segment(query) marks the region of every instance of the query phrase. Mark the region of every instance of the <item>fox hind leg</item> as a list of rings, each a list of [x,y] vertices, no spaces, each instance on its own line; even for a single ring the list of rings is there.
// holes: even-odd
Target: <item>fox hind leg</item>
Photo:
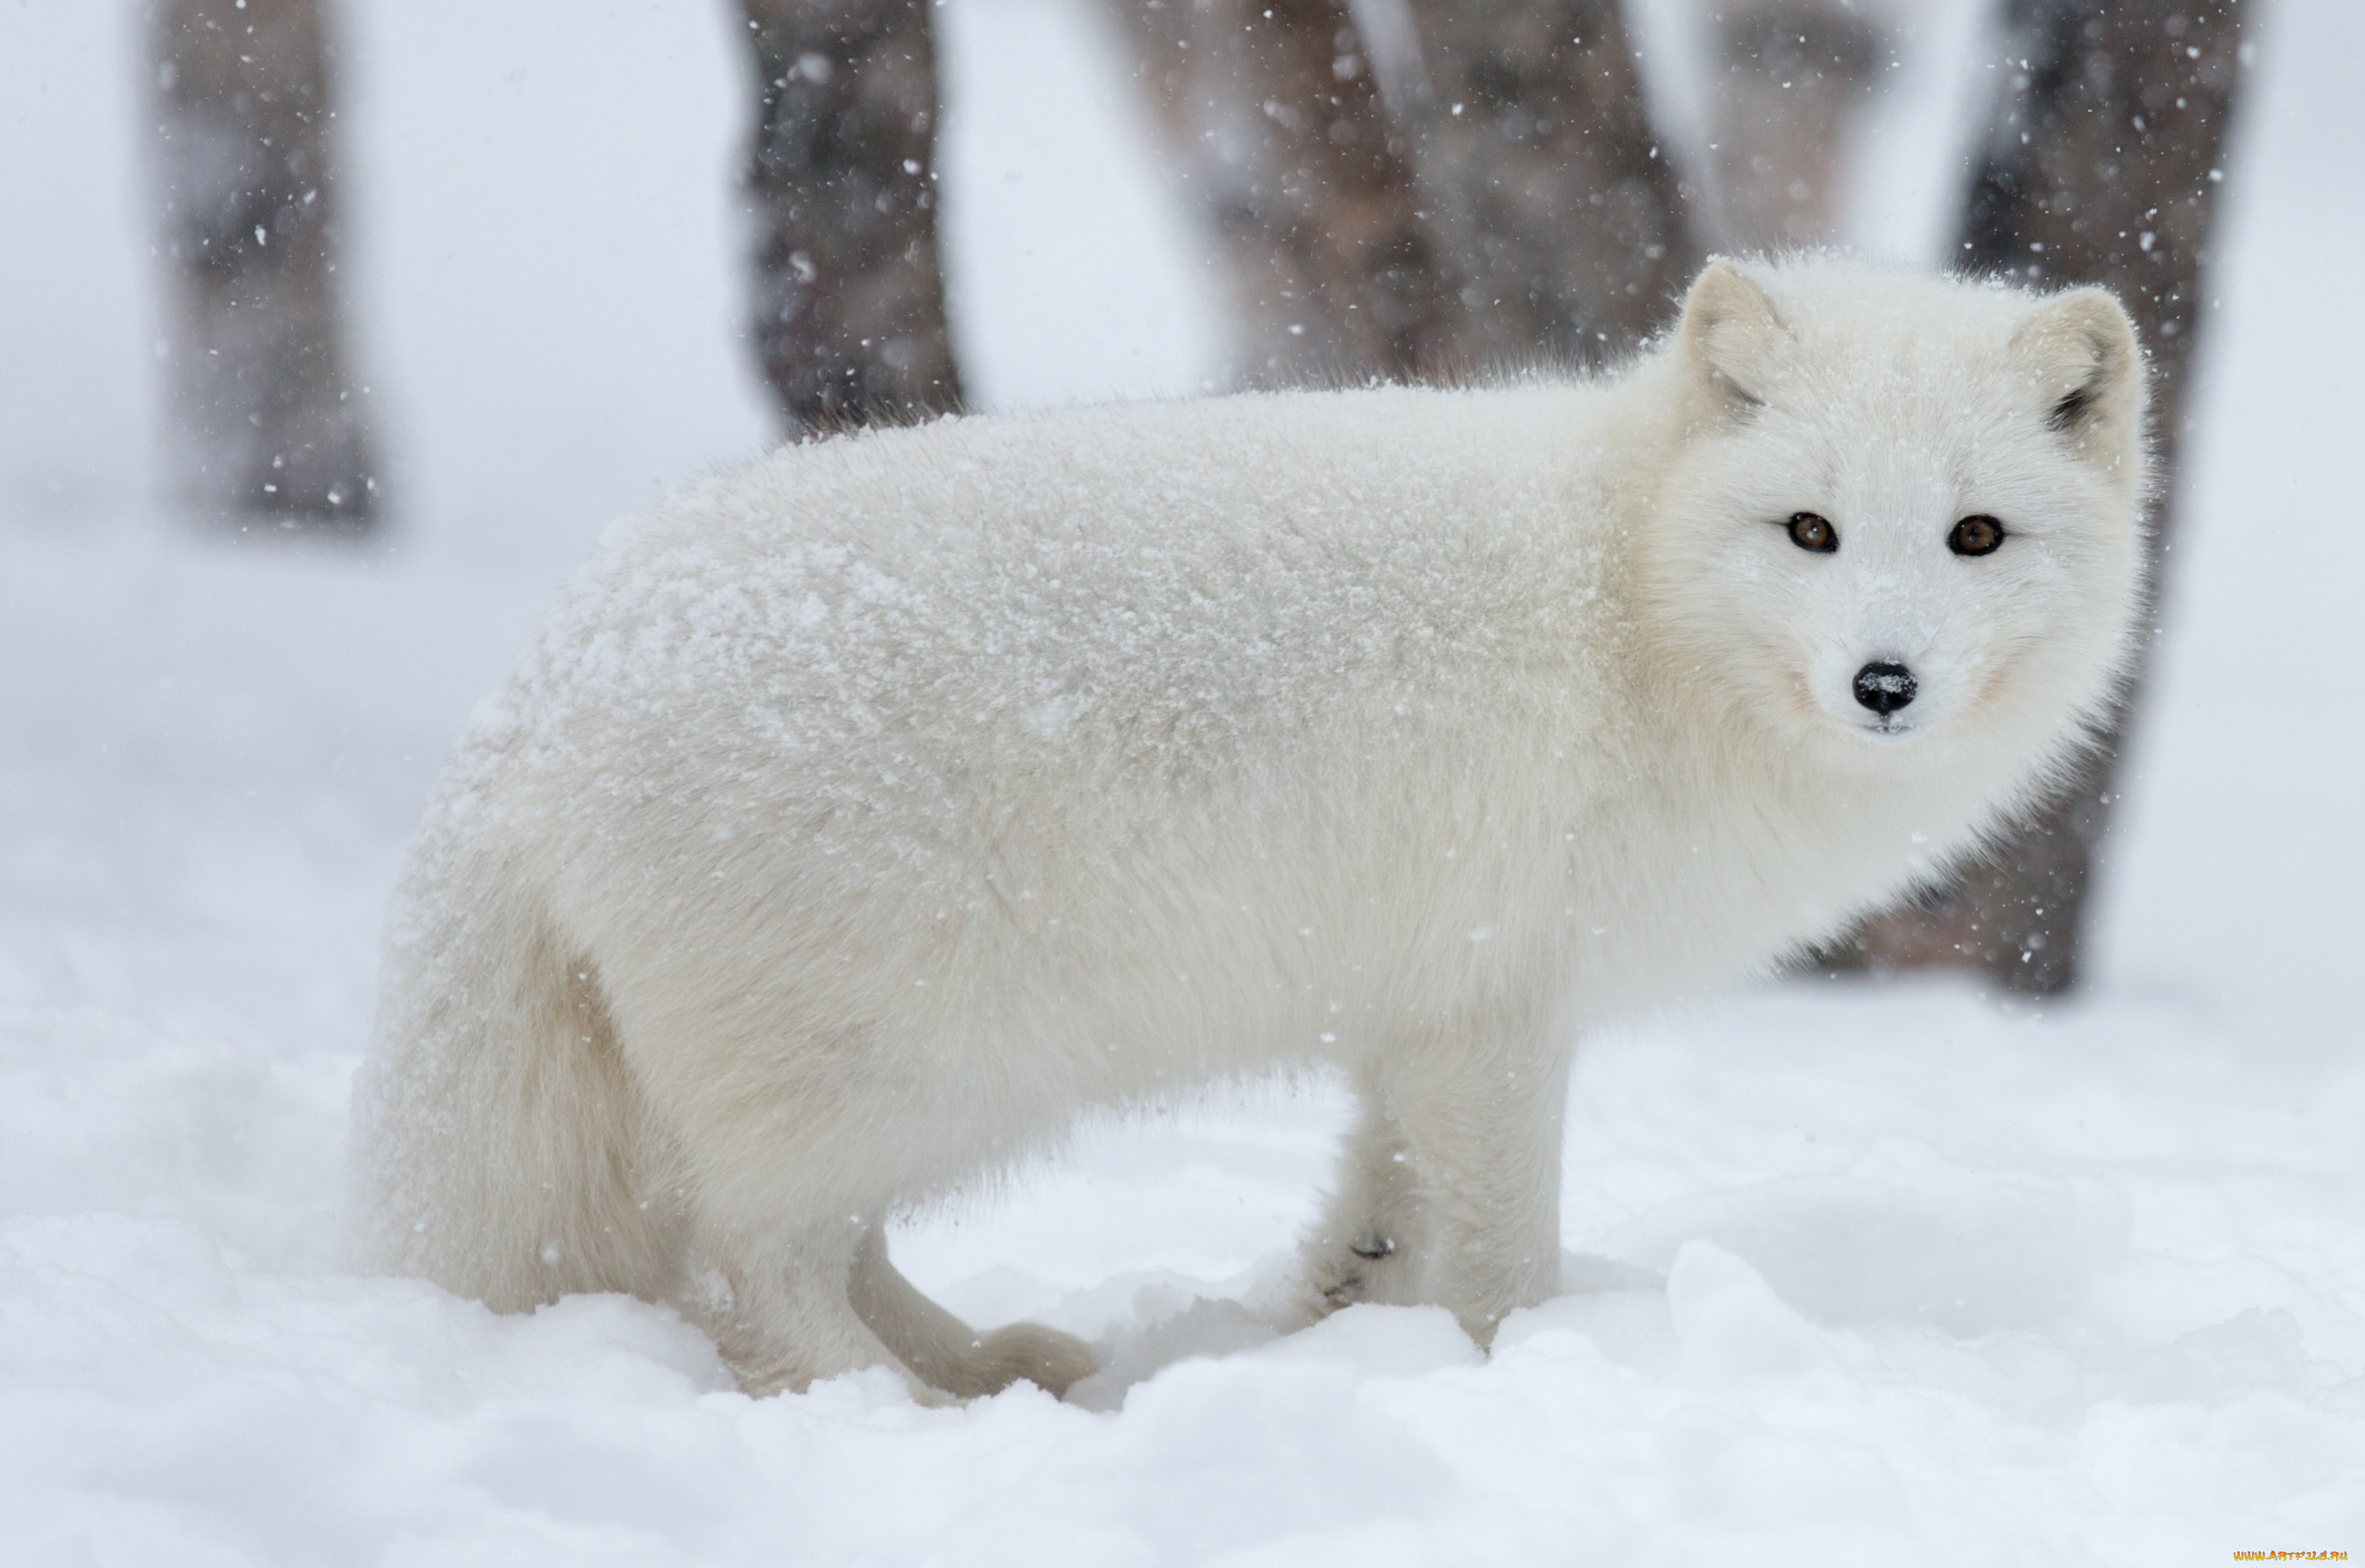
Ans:
[[[945,1404],[944,1396],[891,1350],[855,1310],[849,1294],[861,1233],[844,1221],[790,1234],[703,1226],[689,1249],[689,1262],[677,1305],[710,1338],[745,1392],[755,1396],[805,1390],[812,1383],[874,1366],[890,1367],[921,1404]]]

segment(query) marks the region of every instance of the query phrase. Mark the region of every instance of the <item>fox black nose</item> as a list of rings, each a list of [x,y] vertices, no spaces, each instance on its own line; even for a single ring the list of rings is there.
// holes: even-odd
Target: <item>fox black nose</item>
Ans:
[[[1904,708],[1913,701],[1917,689],[1917,681],[1908,666],[1897,663],[1877,662],[1866,664],[1855,675],[1853,684],[1854,697],[1863,706],[1884,716]]]

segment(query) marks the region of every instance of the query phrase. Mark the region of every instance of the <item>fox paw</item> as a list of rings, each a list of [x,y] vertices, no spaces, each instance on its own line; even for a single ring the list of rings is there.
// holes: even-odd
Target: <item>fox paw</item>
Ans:
[[[1098,1369],[1090,1347],[1071,1335],[1036,1324],[1019,1323],[981,1335],[972,1352],[967,1357],[948,1391],[966,1399],[995,1394],[1020,1381],[1030,1382],[1056,1396],[1063,1396],[1069,1387]]]
[[[1395,1239],[1373,1230],[1359,1237],[1341,1250],[1331,1251],[1315,1260],[1308,1271],[1312,1315],[1318,1317],[1362,1301],[1385,1299],[1381,1282],[1387,1264],[1398,1252]]]

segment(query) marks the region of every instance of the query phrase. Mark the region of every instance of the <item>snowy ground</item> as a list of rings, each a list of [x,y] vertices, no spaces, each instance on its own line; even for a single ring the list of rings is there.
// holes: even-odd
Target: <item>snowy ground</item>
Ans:
[[[1070,1157],[898,1234],[896,1250],[920,1282],[981,1320],[1033,1313],[1098,1339],[1110,1367],[1070,1406],[1024,1390],[958,1410],[917,1410],[880,1377],[751,1403],[669,1313],[605,1297],[508,1319],[420,1286],[331,1271],[346,1085],[368,1027],[376,912],[436,767],[605,518],[763,442],[762,410],[737,353],[727,189],[741,106],[720,6],[432,3],[352,6],[354,263],[405,517],[392,547],[359,553],[199,536],[148,507],[144,302],[129,6],[0,8],[0,188],[17,226],[0,260],[0,1558],[14,1563],[2201,1563],[2247,1550],[2365,1549],[2365,1014],[2355,644],[2365,542],[2335,457],[2351,454],[2365,322],[2317,302],[2365,249],[2365,151],[2347,109],[2365,15],[2345,0],[2288,0],[2272,11],[2242,145],[2188,532],[2091,991],[2073,1006],[2012,1012],[1957,987],[1790,983],[1592,1043],[1574,1084],[1565,1208],[1572,1294],[1511,1322],[1486,1361],[1439,1314],[1364,1307],[1278,1342],[1253,1317],[1321,1179],[1335,1100],[1276,1089],[1082,1135]],[[1004,404],[1197,386],[1220,364],[1215,303],[1125,98],[1070,0],[953,0],[949,220],[962,340],[987,399]]]

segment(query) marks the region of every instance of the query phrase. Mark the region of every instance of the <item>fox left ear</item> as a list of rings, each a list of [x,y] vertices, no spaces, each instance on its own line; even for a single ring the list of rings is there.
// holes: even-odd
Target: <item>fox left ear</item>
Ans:
[[[2087,286],[2045,299],[2014,331],[2011,348],[2034,373],[2048,428],[2074,438],[2082,445],[2093,437],[2128,437],[2139,432],[2146,395],[2145,366],[2131,319],[2114,295],[2103,288]]]
[[[1676,337],[1697,381],[1715,400],[1736,411],[1759,405],[1776,368],[1778,356],[1792,336],[1764,286],[1739,265],[1720,258],[1709,263],[1694,282],[1687,296]]]

